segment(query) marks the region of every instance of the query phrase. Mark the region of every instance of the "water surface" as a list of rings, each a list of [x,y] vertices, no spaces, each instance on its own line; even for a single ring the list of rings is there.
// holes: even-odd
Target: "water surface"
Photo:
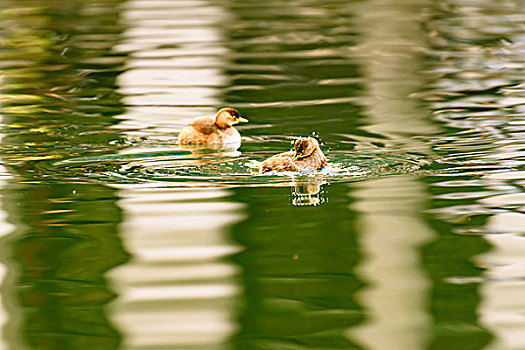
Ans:
[[[525,345],[523,262],[525,225],[524,164],[525,97],[524,80],[525,17],[523,1],[352,1],[308,0],[286,1],[138,0],[74,1],[7,0],[0,2],[1,160],[1,349],[522,349]],[[212,114],[221,106],[236,107],[251,123],[240,126],[242,146],[214,150],[178,148],[175,135],[193,117]],[[259,174],[258,163],[274,153],[290,150],[293,139],[302,136],[318,137],[331,165],[323,171],[305,174]]]

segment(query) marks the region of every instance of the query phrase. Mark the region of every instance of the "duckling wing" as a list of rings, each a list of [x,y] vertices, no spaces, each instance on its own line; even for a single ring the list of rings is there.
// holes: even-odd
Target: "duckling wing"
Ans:
[[[217,130],[217,127],[213,118],[209,117],[199,117],[190,121],[189,126],[191,126],[196,130],[201,133],[206,134],[210,134]]]
[[[263,161],[260,168],[261,172],[278,171],[293,171],[297,170],[295,166],[292,162],[292,159],[295,153],[291,151],[289,152],[281,153],[273,156]]]

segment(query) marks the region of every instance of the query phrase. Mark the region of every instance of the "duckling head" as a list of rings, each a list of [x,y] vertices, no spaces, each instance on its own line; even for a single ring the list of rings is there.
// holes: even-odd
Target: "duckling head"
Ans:
[[[215,118],[215,123],[219,128],[224,129],[229,127],[240,122],[248,122],[248,119],[242,118],[237,110],[233,108],[222,108],[216,113]]]
[[[319,147],[318,141],[313,138],[309,137],[307,138],[300,138],[295,141],[294,148],[295,152],[293,160],[303,159],[312,155]]]

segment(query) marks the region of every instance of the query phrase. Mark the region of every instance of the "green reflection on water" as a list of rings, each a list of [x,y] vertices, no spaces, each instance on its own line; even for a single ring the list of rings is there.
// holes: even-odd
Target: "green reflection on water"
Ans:
[[[233,241],[246,248],[232,259],[242,268],[241,280],[244,290],[241,301],[244,305],[238,317],[240,330],[230,341],[234,349],[313,349],[324,348],[339,349],[362,348],[344,333],[347,329],[360,323],[364,318],[363,306],[357,302],[355,294],[364,284],[354,270],[362,257],[357,243],[356,214],[350,210],[346,185],[331,185],[322,196],[328,198],[327,202],[311,207],[293,206],[298,197],[292,197],[290,188],[268,188],[234,189],[233,200],[248,204],[247,219],[233,226],[231,233]],[[351,21],[352,13],[344,3],[328,4],[313,15],[300,15],[297,7],[274,1],[255,11],[249,7],[244,7],[237,1],[230,1],[230,9],[236,16],[235,24],[227,28],[227,44],[234,55],[225,71],[233,85],[223,98],[227,104],[246,103],[263,104],[279,101],[279,105],[247,108],[246,115],[252,122],[269,125],[249,131],[250,136],[262,135],[269,140],[263,144],[243,145],[243,149],[249,150],[255,147],[281,151],[289,147],[287,142],[277,142],[284,136],[304,136],[316,132],[325,143],[323,147],[352,147],[339,143],[348,134],[371,136],[359,127],[363,125],[362,110],[351,98],[362,91],[358,66],[340,50],[342,46],[355,44],[355,34],[349,25],[339,25]],[[264,89],[241,89],[242,86],[260,86],[262,79]],[[260,45],[258,40],[265,37],[274,39]],[[291,34],[283,34],[283,27]]]
[[[345,49],[355,45],[357,35],[352,23],[354,15],[350,3],[322,2],[307,5],[319,8],[308,15],[301,14],[299,10],[308,4],[286,4],[279,2],[271,2],[261,6],[255,2],[250,2],[252,6],[246,6],[245,2],[229,1],[229,9],[236,17],[235,23],[229,23],[224,30],[229,39],[225,43],[234,54],[225,67],[225,74],[230,77],[231,87],[223,94],[223,100],[228,104],[249,104],[243,109],[252,122],[267,125],[250,131],[250,135],[263,135],[270,139],[261,147],[271,147],[274,151],[277,145],[271,139],[285,136],[306,136],[315,131],[327,147],[349,149],[352,145],[340,143],[350,135],[382,138],[364,130],[363,108],[355,102],[354,98],[363,92],[360,68]],[[264,89],[249,88],[263,85]],[[252,106],[262,103],[262,107]]]
[[[105,128],[116,123],[113,116],[124,111],[114,85],[124,58],[110,53],[122,28],[116,25],[118,14],[116,7],[121,1],[98,2],[72,1],[6,1],[1,4],[1,21],[3,25],[2,75],[3,161],[13,177],[3,186],[2,207],[7,214],[7,221],[14,225],[14,230],[1,240],[3,261],[8,268],[7,276],[2,285],[2,298],[10,318],[3,331],[3,336],[11,348],[52,349],[116,349],[121,341],[121,335],[107,319],[105,306],[115,297],[104,276],[108,270],[127,261],[128,257],[122,246],[118,233],[121,211],[116,204],[116,190],[104,185],[59,184],[47,182],[46,178],[55,174],[48,163],[75,155],[89,156],[109,151],[109,141],[120,137],[115,131],[108,132]]]
[[[473,223],[470,219],[452,224],[439,219],[434,215],[427,215],[428,224],[437,234],[436,239],[424,245],[421,249],[422,266],[433,284],[428,303],[428,311],[433,320],[432,335],[427,349],[482,349],[493,340],[493,335],[484,327],[480,324],[478,312],[481,303],[480,288],[485,268],[476,264],[476,257],[490,250],[492,245],[481,235],[458,235],[456,230],[465,223]],[[432,202],[431,208],[438,208],[444,204],[436,200]],[[463,205],[475,203],[475,201],[470,199],[461,201]],[[431,185],[433,180],[440,179],[430,177],[425,180]],[[429,186],[430,190],[435,192],[437,188]]]
[[[125,111],[115,83],[125,58],[110,51],[119,41],[118,8],[123,1],[3,1],[1,19],[3,26],[2,73],[3,159],[12,177],[5,185],[2,205],[15,229],[0,242],[8,274],[2,285],[2,296],[10,318],[3,334],[14,349],[24,345],[41,349],[118,348],[122,337],[107,320],[104,306],[115,297],[103,274],[128,259],[117,234],[122,213],[117,205],[118,193],[101,180],[99,184],[56,184],[56,160],[104,156],[119,151],[112,141],[122,141],[122,136],[112,127],[119,122],[113,117]],[[231,83],[218,93],[229,106],[239,104],[252,122],[242,134],[255,140],[244,144],[242,150],[283,151],[290,147],[285,137],[318,133],[328,148],[350,150],[357,146],[380,151],[391,138],[382,132],[393,132],[411,150],[415,137],[433,134],[442,144],[441,155],[456,154],[479,161],[471,149],[495,152],[493,132],[500,131],[519,145],[519,127],[502,128],[509,107],[519,115],[520,105],[493,104],[492,96],[501,97],[500,87],[522,82],[522,72],[506,77],[502,68],[485,75],[485,57],[469,58],[474,52],[489,52],[504,35],[489,35],[489,40],[439,20],[426,34],[445,44],[452,34],[460,47],[433,47],[447,56],[424,59],[422,52],[430,52],[421,38],[403,37],[407,29],[395,27],[403,45],[389,43],[382,25],[360,26],[355,16],[366,22],[373,5],[379,10],[387,2],[392,10],[405,7],[402,3],[376,1],[353,7],[354,2],[328,1],[285,2],[229,1],[221,5],[236,18],[222,28],[227,39],[222,44],[231,52],[222,68]],[[230,348],[361,348],[346,331],[376,321],[365,312],[373,308],[357,297],[368,278],[355,272],[363,265],[364,248],[358,244],[358,214],[350,209],[349,188],[341,184],[325,185],[324,203],[317,207],[293,207],[292,189],[280,187],[234,188],[231,201],[246,204],[248,218],[234,225],[229,235],[242,251],[228,260],[242,269],[239,278],[243,292],[237,299],[243,306],[236,315],[239,331],[228,340]],[[424,272],[426,278],[415,282],[428,283],[428,308],[420,311],[431,320],[424,330],[430,334],[428,349],[483,349],[494,337],[479,321],[483,269],[474,263],[477,257],[491,248],[483,236],[458,236],[462,224],[430,214],[426,224],[437,236],[420,249],[421,260],[409,268]],[[432,90],[420,71],[436,66],[436,94],[426,94],[429,109],[441,110],[451,124],[437,131],[427,125],[436,124],[408,94],[414,86]],[[443,179],[425,178],[428,199],[444,193],[461,197],[466,189],[456,188],[439,191],[430,188]],[[456,14],[441,13],[448,5],[424,8],[442,19]],[[489,214],[483,212],[474,219],[482,232]],[[461,199],[454,204],[477,205],[476,199]],[[491,109],[497,110],[495,119],[482,120]],[[429,201],[430,209],[453,205]],[[465,134],[455,134],[457,125],[467,125]],[[369,59],[378,59],[377,66],[366,66]],[[378,93],[386,103],[369,98]],[[513,166],[492,160],[488,165]],[[470,68],[470,75],[463,75],[463,67]],[[415,69],[405,62],[421,64]],[[419,48],[407,53],[406,46]],[[440,38],[439,28],[448,31]],[[479,91],[469,91],[472,83]],[[101,173],[108,168],[99,164]],[[519,155],[507,159],[519,161]],[[77,173],[88,171],[80,166]]]
[[[10,276],[2,286],[3,298],[12,302],[5,305],[11,316],[10,322],[4,330],[4,335],[15,349],[23,343],[36,349],[69,349],[73,348],[106,349],[117,348],[120,341],[120,335],[107,320],[104,306],[115,297],[104,278],[104,272],[128,260],[117,234],[122,211],[116,206],[116,191],[104,186],[92,185],[22,185],[9,183],[3,193],[3,209],[7,212],[9,221],[17,228],[2,240],[2,251]]]
[[[100,7],[97,11],[108,11],[111,15],[101,16],[97,14],[83,15],[81,11],[95,10],[97,3],[90,5],[82,1],[69,2],[65,5],[58,1],[23,1],[14,3],[3,3],[0,19],[5,29],[3,33],[4,49],[0,54],[0,58],[4,63],[2,74],[2,111],[4,126],[2,142],[4,162],[21,170],[20,175],[31,176],[32,167],[41,165],[31,160],[64,158],[74,154],[83,155],[108,151],[109,142],[119,137],[114,131],[108,132],[106,128],[116,123],[113,116],[124,111],[120,101],[121,96],[116,92],[115,80],[125,57],[115,56],[111,51],[120,30],[116,23],[118,17],[114,10],[119,1],[111,1]],[[35,97],[25,100],[24,95]]]
[[[246,248],[231,259],[242,268],[241,281],[244,288],[242,312],[238,316],[240,330],[231,340],[235,349],[310,348],[322,348],[328,345],[333,349],[359,348],[356,344],[344,335],[346,329],[360,323],[364,317],[363,307],[356,301],[355,292],[365,285],[354,270],[361,258],[355,224],[356,214],[348,209],[349,199],[345,194],[345,185],[333,185],[328,193],[329,201],[318,207],[293,207],[287,199],[290,189],[284,188],[236,189],[232,199],[249,205],[247,210],[248,218],[232,227],[232,240]]]

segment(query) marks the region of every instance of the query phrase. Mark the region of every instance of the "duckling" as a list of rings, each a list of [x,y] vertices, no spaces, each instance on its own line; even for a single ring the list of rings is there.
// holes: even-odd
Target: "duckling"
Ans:
[[[194,119],[189,122],[188,126],[182,129],[178,136],[178,144],[200,144],[235,143],[241,140],[239,132],[232,126],[240,122],[248,122],[248,120],[241,117],[236,109],[232,108],[223,108],[218,111],[214,117],[199,117]]]
[[[280,171],[293,171],[316,170],[320,170],[327,165],[327,160],[321,149],[320,149],[318,141],[313,138],[310,137],[306,138],[300,138],[295,141],[294,146],[294,151],[285,152],[273,156],[263,161],[260,168],[261,172]]]

